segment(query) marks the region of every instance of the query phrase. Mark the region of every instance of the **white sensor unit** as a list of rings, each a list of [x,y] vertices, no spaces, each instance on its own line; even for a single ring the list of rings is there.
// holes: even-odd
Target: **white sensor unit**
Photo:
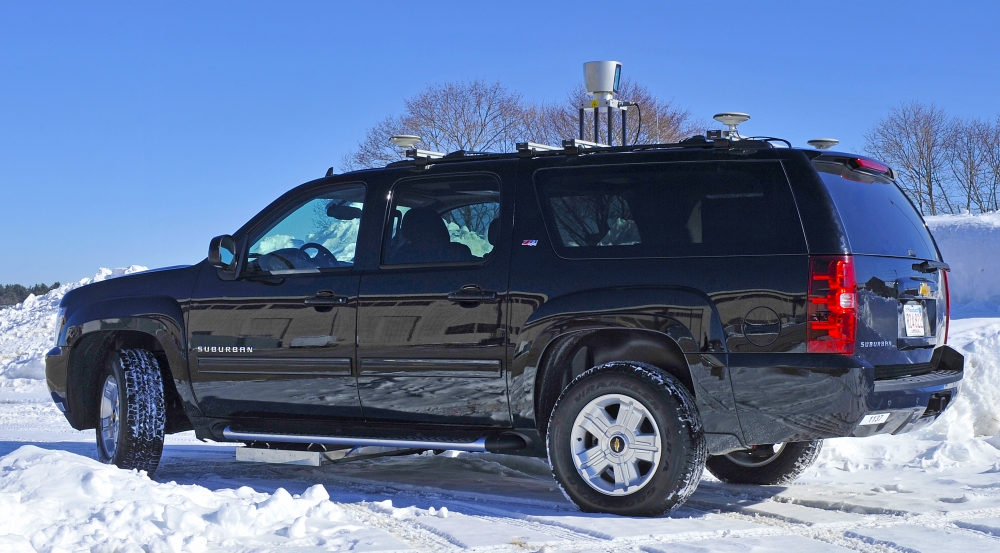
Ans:
[[[616,61],[595,61],[584,63],[584,72],[585,84],[587,92],[596,98],[599,97],[610,98],[611,95],[618,92],[620,83],[622,64]]]
[[[831,138],[820,138],[816,139],[808,140],[807,144],[819,150],[825,150],[830,149],[838,144],[839,144],[839,140]]]
[[[419,136],[413,135],[407,135],[394,135],[389,139],[392,144],[404,149],[412,149],[423,139]]]
[[[728,131],[723,131],[723,135],[731,140],[738,140],[741,138],[737,130],[738,125],[750,119],[748,114],[740,112],[724,112],[716,114],[713,118],[717,121],[729,127]]]

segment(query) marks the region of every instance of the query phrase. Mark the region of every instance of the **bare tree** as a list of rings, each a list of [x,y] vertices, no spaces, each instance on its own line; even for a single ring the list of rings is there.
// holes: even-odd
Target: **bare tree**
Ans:
[[[578,109],[589,98],[582,86],[575,89],[562,104],[531,105],[524,103],[520,95],[509,90],[501,84],[472,81],[431,86],[405,102],[405,114],[385,118],[371,128],[355,150],[342,157],[341,169],[346,171],[379,166],[401,159],[403,152],[388,141],[391,136],[399,134],[413,134],[422,138],[419,148],[448,153],[457,150],[509,152],[514,150],[517,142],[532,141],[560,145],[562,140],[578,136]],[[659,99],[648,88],[630,81],[623,81],[619,95],[621,99],[637,103],[639,107],[628,109],[629,143],[654,143],[673,142],[704,131],[705,125],[693,121],[688,112],[674,107],[671,102]],[[617,117],[611,133],[615,143],[620,144],[620,124]],[[602,114],[600,142],[607,142],[607,124]]]
[[[983,156],[987,174],[983,194],[988,211],[1000,211],[1000,174],[1000,115],[993,123],[985,125],[985,133],[983,137]]]
[[[676,108],[670,101],[660,99],[645,86],[626,79],[621,84],[618,96],[621,100],[637,103],[638,107],[632,107],[627,110],[628,143],[660,143],[675,142],[692,135],[703,133],[707,125],[693,120],[688,111]],[[579,108],[587,103],[589,97],[583,86],[578,86],[569,95],[564,103],[542,105],[529,109],[526,113],[528,120],[525,125],[532,135],[532,141],[560,145],[562,140],[579,136]],[[603,109],[598,124],[598,142],[608,143],[606,113]],[[585,140],[593,140],[593,110],[585,110]],[[616,115],[612,127],[612,143],[621,144],[620,120]]]
[[[344,156],[341,167],[344,171],[377,166],[401,159],[403,153],[388,141],[391,136],[399,134],[414,134],[422,138],[419,148],[443,152],[460,150],[473,151],[513,151],[515,142],[524,136],[525,109],[519,94],[510,91],[500,83],[489,83],[478,80],[470,82],[458,82],[431,86],[405,102],[405,113],[401,116],[390,116],[376,124],[359,144],[357,150]]]
[[[865,151],[870,155],[877,157],[899,169],[902,183],[922,212],[935,215],[939,212],[954,212],[953,208],[944,185],[947,169],[947,144],[948,121],[944,111],[932,104],[926,105],[911,101],[892,108],[887,116],[878,120],[865,135],[866,142]]]
[[[946,156],[954,181],[962,195],[966,211],[971,213],[975,209],[980,212],[988,211],[993,207],[990,198],[989,168],[986,152],[991,125],[977,119],[968,120],[956,119],[950,124],[946,139],[947,152]]]

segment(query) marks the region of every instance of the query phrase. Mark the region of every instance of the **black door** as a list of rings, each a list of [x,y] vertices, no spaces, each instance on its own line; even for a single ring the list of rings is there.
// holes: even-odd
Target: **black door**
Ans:
[[[361,282],[359,321],[359,390],[366,420],[506,426],[510,424],[506,379],[506,302],[512,216],[511,193],[496,174],[440,175],[402,180],[392,186],[378,268],[365,273]]]
[[[191,384],[202,411],[212,417],[361,418],[355,371],[357,298],[360,278],[353,264],[365,191],[364,184],[348,184],[313,192],[277,209],[275,215],[250,234],[242,272],[237,280],[224,280],[210,267],[200,272],[189,314]]]

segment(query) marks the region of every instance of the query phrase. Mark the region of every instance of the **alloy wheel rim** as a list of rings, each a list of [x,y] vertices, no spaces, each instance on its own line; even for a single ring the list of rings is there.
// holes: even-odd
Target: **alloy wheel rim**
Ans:
[[[590,487],[603,494],[613,496],[631,495],[647,485],[659,466],[662,450],[662,442],[659,429],[649,410],[635,398],[620,394],[609,394],[598,397],[587,404],[576,417],[571,434],[572,459],[579,474]]]
[[[105,381],[102,392],[100,407],[100,441],[103,451],[108,458],[113,458],[117,450],[121,424],[119,406],[119,389],[115,375],[109,375]]]
[[[746,467],[758,467],[766,465],[774,461],[783,450],[786,444],[784,443],[777,443],[775,444],[767,444],[754,446],[750,449],[732,452],[725,455],[729,460],[738,465]]]

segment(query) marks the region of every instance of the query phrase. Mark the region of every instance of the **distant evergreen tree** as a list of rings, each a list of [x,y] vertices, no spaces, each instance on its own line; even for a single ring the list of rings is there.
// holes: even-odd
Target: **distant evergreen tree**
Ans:
[[[50,286],[43,284],[36,284],[30,287],[26,287],[18,284],[4,285],[0,286],[0,306],[11,306],[22,302],[31,294],[40,296],[60,286],[60,282],[55,282]]]

